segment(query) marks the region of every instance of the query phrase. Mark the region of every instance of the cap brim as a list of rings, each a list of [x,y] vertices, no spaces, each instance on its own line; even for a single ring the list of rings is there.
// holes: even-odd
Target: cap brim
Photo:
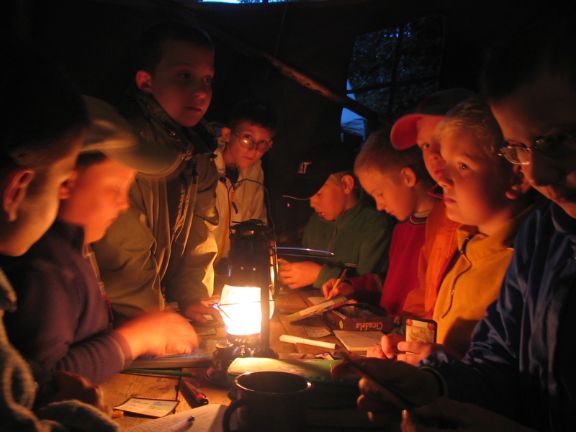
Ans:
[[[417,145],[417,133],[418,135],[417,125],[418,121],[425,115],[419,114],[409,114],[402,117],[395,122],[391,130],[390,137],[392,145],[396,150],[404,150]]]
[[[328,178],[318,177],[310,178],[296,177],[293,182],[292,182],[288,191],[282,195],[282,197],[295,200],[308,200],[317,193],[324,184]]]

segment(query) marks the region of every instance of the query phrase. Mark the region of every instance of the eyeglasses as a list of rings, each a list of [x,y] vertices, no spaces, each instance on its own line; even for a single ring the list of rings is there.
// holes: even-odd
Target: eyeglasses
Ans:
[[[257,141],[249,134],[243,133],[245,134],[234,133],[239,139],[241,145],[244,149],[249,150],[253,150],[255,149],[260,152],[264,153],[268,151],[272,146],[274,140],[263,140]]]
[[[553,158],[559,158],[571,155],[576,152],[576,133],[572,132],[564,132],[552,135],[536,137],[530,145],[519,143],[510,143],[500,148],[499,156],[503,157],[512,164],[523,165],[530,165],[529,154],[535,150],[548,157]]]

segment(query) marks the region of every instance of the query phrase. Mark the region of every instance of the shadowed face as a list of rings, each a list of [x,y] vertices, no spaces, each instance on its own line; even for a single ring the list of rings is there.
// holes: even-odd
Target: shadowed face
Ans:
[[[110,159],[106,159],[100,162],[83,167],[76,171],[77,175],[73,184],[70,197],[62,202],[59,214],[59,219],[69,223],[75,224],[83,227],[85,232],[85,242],[90,243],[100,240],[104,235],[109,226],[116,220],[120,213],[129,208],[128,193],[134,179],[136,171]]]
[[[345,185],[339,177],[335,175],[331,175],[321,188],[310,199],[310,205],[318,215],[325,220],[332,221],[342,214],[347,208],[347,195]]]
[[[511,170],[506,163],[495,155],[491,157],[483,147],[484,145],[472,131],[464,129],[455,129],[444,132],[440,138],[440,151],[445,164],[437,183],[443,188],[443,194],[448,218],[459,223],[476,226],[483,232],[489,232],[493,224],[497,228],[504,217],[501,212],[510,205],[506,195],[511,177]]]
[[[228,142],[226,146],[224,158],[228,164],[240,168],[246,168],[259,161],[270,148],[272,144],[273,133],[270,130],[259,125],[248,121],[239,121],[230,132]]]
[[[172,119],[184,127],[193,127],[202,119],[210,104],[212,96],[212,82],[214,75],[214,52],[208,48],[199,46],[193,43],[180,41],[168,41],[164,44],[162,58],[152,74],[139,70],[140,78],[137,77],[137,85],[142,91],[152,94],[157,101]]]
[[[58,210],[60,200],[63,196],[66,183],[72,175],[80,146],[84,139],[84,132],[65,139],[69,151],[55,163],[46,168],[35,170],[33,179],[26,191],[18,208],[16,219],[9,226],[10,231],[7,235],[11,240],[3,244],[4,253],[15,256],[23,254],[37,241],[41,238],[55,220]]]
[[[443,116],[433,116],[424,116],[418,121],[417,128],[417,146],[421,149],[424,162],[427,170],[430,176],[434,181],[438,182],[438,178],[444,165],[444,162],[440,154],[440,149],[439,144],[435,136],[435,131],[438,124],[443,120]]]
[[[383,211],[393,216],[400,221],[406,220],[415,212],[416,206],[413,189],[407,186],[398,172],[383,173],[378,170],[370,169],[362,169],[355,172],[362,187],[375,201],[376,206],[379,211]]]
[[[491,103],[492,111],[502,130],[504,137],[508,144],[530,147],[536,139],[541,138],[554,143],[544,151],[534,150],[526,152],[527,164],[521,166],[522,173],[533,188],[562,208],[571,217],[576,218],[576,146],[573,139],[555,140],[566,132],[572,133],[576,131],[576,88],[568,77],[543,71],[531,82],[525,83],[509,96],[497,102]]]

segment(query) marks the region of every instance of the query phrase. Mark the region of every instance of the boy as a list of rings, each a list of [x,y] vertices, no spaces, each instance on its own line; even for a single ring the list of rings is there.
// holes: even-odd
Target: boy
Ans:
[[[221,129],[221,137],[219,145],[215,152],[215,164],[218,171],[219,179],[216,191],[219,222],[215,232],[218,249],[218,260],[223,257],[227,257],[230,247],[230,226],[243,221],[254,219],[266,222],[266,216],[264,186],[264,174],[261,163],[261,159],[272,146],[276,125],[275,115],[269,107],[257,102],[245,101],[235,107],[229,119],[228,126]]]
[[[389,268],[383,285],[374,274],[345,281],[334,288],[334,280],[328,281],[323,287],[324,295],[329,298],[339,295],[353,295],[357,298],[373,300],[379,294],[379,305],[389,314],[396,314],[400,312],[402,305],[407,294],[418,286],[418,258],[424,238],[426,218],[438,200],[428,193],[433,184],[425,169],[421,152],[416,146],[403,151],[396,151],[390,143],[388,131],[383,129],[371,134],[358,155],[354,164],[354,170],[364,190],[374,198],[378,210],[388,212],[400,222],[394,228],[389,254]]]
[[[458,253],[443,277],[434,307],[433,319],[437,322],[437,341],[445,351],[458,358],[463,356],[469,345],[473,328],[484,315],[486,308],[497,298],[504,275],[513,254],[513,240],[519,225],[529,212],[530,199],[525,195],[529,187],[521,174],[498,155],[502,142],[501,132],[486,103],[478,98],[470,98],[456,106],[438,127],[437,134],[444,166],[438,174],[438,184],[442,187],[447,217],[463,225],[457,231]],[[418,342],[402,342],[397,345],[398,351],[405,353],[397,357],[401,360],[415,365],[439,346]],[[388,357],[390,348],[383,342],[383,351]]]
[[[408,294],[402,308],[403,313],[424,318],[432,318],[435,301],[439,286],[450,260],[456,251],[456,229],[459,224],[447,218],[444,204],[441,199],[434,207],[427,219],[425,231],[425,240],[420,253],[418,268],[419,278],[419,286]],[[419,103],[414,113],[408,114],[398,119],[392,127],[390,137],[392,145],[399,150],[404,150],[416,145],[421,149],[425,166],[432,179],[437,182],[444,163],[440,155],[438,142],[434,134],[437,127],[451,108],[475,94],[467,89],[455,88],[438,91],[428,96]],[[441,190],[436,184],[430,194],[441,195]]]
[[[212,229],[217,225],[217,214],[215,208],[215,190],[218,176],[211,158],[211,152],[193,128],[200,122],[210,103],[212,95],[211,85],[214,73],[214,52],[212,42],[204,32],[180,23],[169,23],[153,27],[142,36],[135,80],[136,88],[130,92],[119,110],[127,118],[139,138],[143,158],[155,160],[154,170],[157,177],[138,175],[131,190],[130,209],[119,217],[109,230],[103,240],[94,245],[94,249],[109,298],[116,313],[125,317],[135,316],[145,311],[162,310],[166,301],[177,301],[181,312],[186,316],[198,321],[203,321],[203,314],[216,314],[214,310],[203,305],[202,300],[210,296],[213,288],[213,261],[217,251]]]
[[[292,193],[283,196],[291,199],[308,200],[315,212],[306,225],[302,242],[304,248],[329,251],[334,253],[333,257],[320,264],[311,260],[289,262],[285,260],[280,261],[279,275],[282,283],[293,289],[300,288],[310,285],[320,289],[326,280],[337,277],[345,267],[353,267],[351,275],[371,273],[385,274],[387,267],[387,255],[392,223],[391,219],[377,212],[361,195],[357,181],[351,170],[353,156],[339,144],[320,155],[314,155],[309,159],[299,163]]]
[[[520,229],[515,242],[515,251],[498,299],[489,307],[485,316],[476,328],[469,351],[461,362],[451,362],[439,355],[427,362],[433,369],[419,370],[408,365],[369,358],[364,365],[383,383],[391,382],[417,405],[427,403],[443,392],[458,400],[476,403],[512,418],[535,429],[553,431],[574,430],[576,426],[574,395],[576,391],[573,375],[574,346],[572,339],[573,318],[571,312],[575,308],[574,283],[576,276],[576,262],[574,258],[576,231],[576,143],[572,130],[576,122],[576,65],[573,54],[576,35],[573,24],[574,15],[561,10],[557,15],[538,17],[538,21],[512,40],[494,49],[485,66],[484,87],[494,115],[508,143],[501,151],[511,163],[518,164],[530,185],[551,201],[546,206],[535,211]],[[363,378],[361,382],[362,405],[376,415],[380,412],[390,414],[390,395]],[[442,411],[442,418],[455,423],[455,428],[463,424],[457,412],[459,405],[455,403]],[[434,414],[422,415],[425,420],[439,418]],[[509,430],[495,426],[493,422],[492,430]]]
[[[90,244],[101,239],[110,225],[128,206],[128,192],[140,163],[134,156],[135,140],[129,126],[109,104],[94,98],[85,97],[92,124],[76,165],[73,177],[66,187],[56,223],[25,255],[11,262],[5,270],[15,289],[19,299],[18,311],[6,314],[6,326],[10,339],[23,355],[46,371],[61,370],[78,373],[98,384],[127,367],[133,359],[143,354],[156,355],[189,353],[198,343],[194,330],[184,318],[176,313],[162,312],[146,314],[122,324],[113,331],[108,302],[104,296]]]
[[[4,41],[0,51],[4,64],[0,71],[0,91],[7,109],[0,118],[0,184],[2,203],[0,210],[0,251],[3,255],[1,267],[12,257],[22,255],[46,231],[55,218],[62,186],[70,177],[88,122],[86,112],[80,96],[52,63],[39,56],[27,46]],[[29,366],[8,341],[2,318],[0,325],[0,429],[35,431],[65,430],[79,424],[92,431],[116,431],[117,426],[92,407],[77,401],[68,401],[46,406],[34,413],[31,408],[35,402],[37,386]],[[52,382],[62,397],[70,388],[68,383],[81,391],[73,396],[97,404],[99,399],[97,390],[79,376],[58,374]],[[17,299],[12,287],[0,268],[0,318],[8,311],[16,310]],[[39,417],[51,419],[42,421]]]

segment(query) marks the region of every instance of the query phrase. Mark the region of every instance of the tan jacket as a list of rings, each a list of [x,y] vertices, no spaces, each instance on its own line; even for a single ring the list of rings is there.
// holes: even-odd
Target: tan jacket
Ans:
[[[218,258],[228,256],[230,245],[230,226],[246,220],[257,219],[266,223],[267,219],[264,201],[264,175],[260,160],[247,168],[239,170],[238,180],[233,185],[230,179],[226,177],[226,169],[223,157],[224,144],[220,144],[216,152],[214,161],[218,171],[219,179],[216,191],[217,207],[219,218],[219,223],[215,231],[215,235],[218,248]]]
[[[217,250],[213,233],[218,221],[215,205],[215,192],[218,176],[210,153],[197,135],[174,124],[157,104],[145,99],[145,104],[139,103],[140,111],[125,113],[141,140],[148,140],[150,146],[159,146],[177,152],[179,168],[168,177],[157,178],[138,175],[130,193],[131,208],[119,218],[108,230],[104,239],[94,245],[94,249],[108,296],[115,311],[125,316],[133,316],[144,311],[163,309],[166,301],[178,301],[181,307],[211,295],[213,288],[213,263]]]

